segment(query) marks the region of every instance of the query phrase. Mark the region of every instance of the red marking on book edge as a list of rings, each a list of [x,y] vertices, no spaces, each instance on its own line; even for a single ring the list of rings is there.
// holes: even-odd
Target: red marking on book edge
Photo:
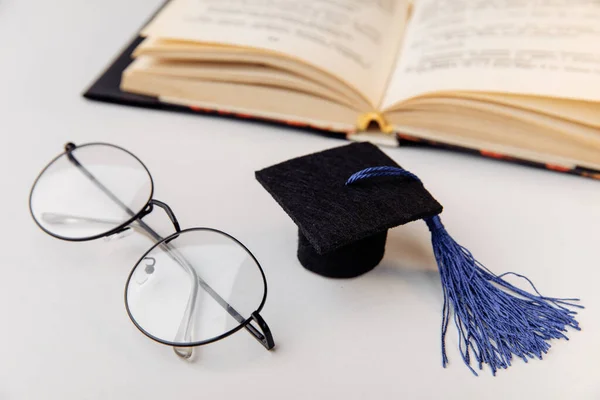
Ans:
[[[509,160],[512,158],[503,154],[490,151],[482,150],[480,150],[480,154],[483,156],[498,159],[505,160]]]
[[[328,131],[330,132],[335,131],[330,127],[324,128],[322,127],[306,123],[295,121],[261,117],[252,115],[251,114],[237,113],[226,111],[214,109],[210,109],[197,106],[188,106],[189,109],[195,112],[201,112],[211,114],[216,114],[224,116],[233,116],[238,118],[262,121],[281,123],[297,127],[306,127],[317,130],[322,131]],[[342,131],[336,130],[335,132],[347,133],[347,135],[356,131]]]
[[[294,126],[300,126],[298,127],[308,126],[308,124],[300,122],[288,120],[285,120],[286,124]]]
[[[399,133],[397,133],[397,136],[401,139],[416,142],[421,142],[421,140],[417,138],[403,134]]]
[[[594,179],[596,180],[600,180],[600,173],[593,173],[587,172],[583,172],[582,171],[581,176]]]
[[[572,170],[570,168],[552,164],[545,164],[546,168],[550,170],[562,172],[568,172]]]

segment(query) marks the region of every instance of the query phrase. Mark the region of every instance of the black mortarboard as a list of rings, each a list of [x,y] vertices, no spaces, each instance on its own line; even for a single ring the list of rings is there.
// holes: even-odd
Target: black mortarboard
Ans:
[[[387,229],[423,218],[431,231],[433,251],[438,265],[444,297],[442,325],[442,362],[446,365],[445,335],[450,321],[454,321],[459,333],[459,348],[464,361],[474,374],[472,360],[481,368],[484,363],[489,365],[493,373],[510,365],[514,356],[524,359],[541,356],[550,348],[550,339],[565,338],[566,327],[580,329],[572,311],[567,307],[577,305],[568,300],[542,296],[539,292],[529,293],[503,279],[504,274],[496,275],[476,260],[470,252],[455,241],[446,230],[439,217],[442,207],[427,191],[418,177],[398,165],[372,144],[363,143],[348,145],[290,160],[257,172],[256,177],[290,216],[299,227],[298,257],[303,266],[319,274],[330,277],[353,277],[373,269],[383,257]]]
[[[346,182],[355,172],[375,165],[399,167],[395,162],[375,146],[369,143],[356,143],[290,160],[256,172],[256,178],[273,197],[299,227],[298,258],[304,267],[316,273],[330,277],[353,277],[368,271],[377,265],[383,256],[387,230],[393,227],[441,213],[442,207],[418,181],[408,178],[399,179],[382,177],[376,186],[370,184],[364,185],[347,186]]]

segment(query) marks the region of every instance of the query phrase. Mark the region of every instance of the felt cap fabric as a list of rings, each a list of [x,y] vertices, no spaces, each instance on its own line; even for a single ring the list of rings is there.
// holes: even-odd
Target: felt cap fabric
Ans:
[[[373,236],[383,234],[390,228],[429,216],[439,214],[443,208],[418,181],[407,178],[381,178],[346,186],[346,182],[351,175],[368,167],[383,166],[399,166],[374,145],[369,143],[354,143],[286,161],[256,172],[256,178],[273,197],[299,227],[300,233],[314,249],[315,256],[326,255],[342,248],[351,249],[351,245]]]

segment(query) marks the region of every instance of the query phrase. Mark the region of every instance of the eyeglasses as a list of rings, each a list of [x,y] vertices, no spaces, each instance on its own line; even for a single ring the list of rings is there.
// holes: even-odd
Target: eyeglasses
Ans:
[[[224,338],[244,328],[269,351],[274,347],[273,337],[268,326],[259,314],[266,300],[267,286],[265,275],[258,261],[243,244],[227,233],[211,228],[194,228],[182,230],[174,214],[168,205],[153,198],[153,180],[146,166],[132,153],[115,145],[100,143],[91,143],[78,146],[68,142],[64,152],[52,160],[37,177],[30,194],[30,212],[37,225],[45,232],[57,238],[70,241],[84,241],[121,234],[127,231],[138,231],[156,242],[137,262],[128,277],[125,289],[125,303],[128,315],[135,326],[148,337],[160,343],[172,346],[179,357],[188,358],[193,355],[193,347],[210,343]],[[175,233],[163,238],[142,219],[156,207],[164,210],[174,226]]]

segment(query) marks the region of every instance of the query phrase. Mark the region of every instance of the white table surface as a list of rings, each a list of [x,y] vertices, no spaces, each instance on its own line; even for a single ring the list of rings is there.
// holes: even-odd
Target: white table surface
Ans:
[[[1,201],[0,346],[0,399],[161,399],[172,398],[233,399],[333,399],[431,399],[600,399],[600,241],[600,182],[443,151],[408,148],[384,150],[395,160],[419,175],[445,207],[443,219],[453,236],[495,272],[518,271],[530,277],[545,295],[580,297],[587,308],[579,314],[582,332],[569,331],[570,341],[555,341],[544,361],[516,362],[493,378],[487,370],[476,379],[463,364],[457,351],[454,326],[448,340],[450,366],[443,370],[440,357],[441,287],[425,223],[415,223],[390,231],[385,259],[374,271],[353,280],[328,280],[304,270],[295,257],[297,234],[294,224],[254,179],[254,171],[289,158],[344,144],[344,142],[290,129],[224,119],[129,108],[86,101],[79,95],[159,4],[160,0],[50,1],[0,0],[0,130],[3,141],[0,152]],[[269,283],[268,299],[262,314],[271,327],[278,347],[269,353],[244,331],[200,349],[195,363],[182,362],[170,349],[146,338],[129,322],[123,303],[124,282],[133,264],[149,244],[135,234],[119,241],[71,243],[54,239],[38,229],[30,217],[27,203],[30,186],[40,169],[69,142],[103,141],[121,145],[138,155],[153,173],[157,198],[170,203],[184,227],[207,226],[223,229],[243,241],[262,263]],[[148,220],[166,232],[168,225],[159,213]]]

